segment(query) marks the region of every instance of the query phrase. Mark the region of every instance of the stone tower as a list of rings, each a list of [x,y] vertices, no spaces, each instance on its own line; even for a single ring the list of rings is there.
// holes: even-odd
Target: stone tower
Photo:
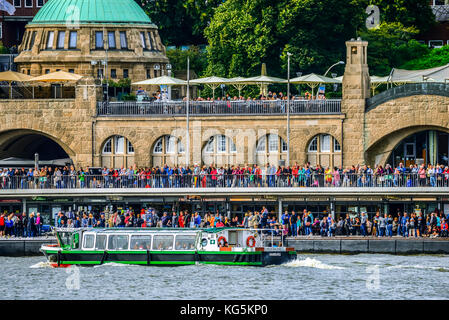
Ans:
[[[369,70],[367,62],[367,50],[368,42],[359,38],[356,40],[352,39],[346,42],[347,52],[346,65],[343,80],[342,111],[346,116],[343,125],[343,134],[342,141],[344,141],[342,148],[343,150],[343,165],[346,166],[366,163],[364,155],[365,149],[364,124],[366,99],[370,97],[370,81]]]

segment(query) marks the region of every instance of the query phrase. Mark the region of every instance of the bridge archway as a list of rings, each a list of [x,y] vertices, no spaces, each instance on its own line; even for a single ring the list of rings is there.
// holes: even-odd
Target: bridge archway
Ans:
[[[434,165],[438,163],[447,166],[449,165],[449,128],[434,126],[414,126],[401,129],[390,133],[372,145],[366,152],[366,158],[368,163],[374,165],[378,164],[383,165],[388,164],[395,166],[401,162],[407,166],[421,163]]]
[[[29,160],[34,160],[35,153],[39,153],[39,161],[47,161],[59,159],[67,159],[72,158],[76,155],[68,146],[58,139],[52,136],[40,131],[25,129],[15,129],[6,131],[0,133],[0,159],[17,158]]]

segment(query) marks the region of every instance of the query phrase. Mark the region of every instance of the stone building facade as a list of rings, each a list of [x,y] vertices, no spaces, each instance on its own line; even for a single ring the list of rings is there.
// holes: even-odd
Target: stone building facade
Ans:
[[[92,166],[96,167],[107,166],[118,167],[135,165],[145,167],[160,165],[164,163],[184,165],[189,155],[189,165],[214,163],[218,165],[232,164],[236,165],[278,163],[286,158],[286,117],[282,115],[236,115],[204,116],[192,115],[189,120],[190,152],[186,152],[186,116],[155,116],[101,116],[97,114],[97,103],[100,89],[92,83],[81,83],[76,87],[76,99],[38,100],[5,100],[0,105],[1,132],[0,137],[0,157],[25,156],[33,141],[19,143],[25,135],[43,136],[59,145],[78,167]],[[449,133],[449,91],[441,84],[429,95],[428,84],[419,84],[423,90],[415,89],[409,93],[400,86],[401,97],[388,96],[390,90],[370,98],[369,71],[366,61],[368,43],[359,39],[346,42],[348,55],[343,85],[343,94],[340,113],[328,114],[291,114],[290,163],[319,163],[325,166],[349,166],[355,164],[386,165],[394,148],[405,138],[423,130],[434,130],[445,133]]]
[[[22,42],[19,48],[20,54],[15,60],[19,71],[34,76],[61,70],[95,78],[118,79],[130,78],[132,82],[156,77],[166,73],[166,66],[168,59],[165,54],[165,48],[159,36],[157,26],[153,24],[143,10],[132,0],[121,0],[109,1],[103,0],[77,1],[67,1],[49,0],[26,27]]]
[[[94,20],[81,6],[78,29],[66,24],[67,16],[50,15],[51,10],[68,1],[50,0],[28,26],[17,61],[24,72],[36,75],[60,69],[86,75],[85,80],[78,82],[75,99],[4,100],[0,105],[0,158],[13,157],[32,158],[35,152],[43,152],[45,146],[57,146],[61,150],[52,154],[56,159],[62,154],[70,158],[76,167],[129,167],[135,165],[139,167],[161,166],[166,163],[170,165],[216,164],[217,166],[255,164],[264,166],[268,163],[280,165],[287,159],[287,117],[283,114],[191,114],[189,121],[188,136],[186,115],[155,114],[151,115],[123,114],[119,115],[99,114],[97,108],[101,100],[101,88],[94,84],[99,67],[91,64],[91,60],[101,60],[108,54],[107,71],[110,77],[114,67],[117,76],[127,68],[129,77],[134,81],[159,75],[153,73],[155,64],[162,66],[168,62],[156,28],[139,8],[129,13],[118,10],[114,15],[97,15]],[[375,96],[370,97],[369,68],[367,61],[368,42],[359,39],[346,41],[347,51],[342,98],[337,112],[294,113],[290,115],[290,164],[308,162],[326,167],[366,164],[370,165],[403,162],[407,165],[420,162],[449,162],[449,90],[445,84],[416,84],[393,88]],[[107,0],[90,0],[102,8],[106,8]],[[129,3],[127,8],[136,4],[131,0],[118,0]],[[102,38],[104,47],[97,47]]]

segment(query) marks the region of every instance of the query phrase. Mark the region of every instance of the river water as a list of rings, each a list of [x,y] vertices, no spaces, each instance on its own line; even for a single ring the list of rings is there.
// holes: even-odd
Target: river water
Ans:
[[[26,257],[20,258],[0,257],[0,263],[3,273],[0,289],[0,299],[124,299],[198,299],[202,300],[221,299],[227,300],[238,299],[273,299],[277,300],[294,299],[385,299],[393,300],[412,299],[449,299],[449,255],[430,255],[400,256],[376,254],[343,255],[308,254],[298,256],[297,260],[281,266],[259,267],[222,266],[206,265],[170,267],[160,267],[130,266],[118,264],[109,264],[91,267],[50,268],[43,257]]]

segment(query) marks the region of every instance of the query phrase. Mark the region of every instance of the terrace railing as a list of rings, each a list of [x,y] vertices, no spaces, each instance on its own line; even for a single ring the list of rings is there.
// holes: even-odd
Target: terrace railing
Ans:
[[[108,188],[234,188],[238,187],[243,188],[247,187],[262,188],[281,188],[300,187],[321,188],[325,187],[332,188],[390,188],[394,187],[405,188],[417,187],[426,188],[435,188],[440,187],[449,188],[449,174],[435,174],[430,176],[412,173],[383,175],[367,174],[352,174],[348,173],[336,174],[318,174],[314,173],[292,175],[262,174],[258,175],[252,174],[186,174],[182,175],[176,174],[169,175],[161,174],[126,174],[117,176],[105,175],[69,175],[40,177],[16,176],[0,176],[0,190],[23,189],[85,189]]]
[[[190,115],[195,116],[245,115],[286,115],[287,101],[283,100],[276,100],[272,101],[262,100],[256,101],[191,101],[189,108]],[[186,101],[157,102],[131,102],[97,102],[97,116],[179,116],[181,117],[186,116]],[[337,114],[341,113],[341,100],[334,99],[332,100],[295,100],[290,101],[290,114]]]

